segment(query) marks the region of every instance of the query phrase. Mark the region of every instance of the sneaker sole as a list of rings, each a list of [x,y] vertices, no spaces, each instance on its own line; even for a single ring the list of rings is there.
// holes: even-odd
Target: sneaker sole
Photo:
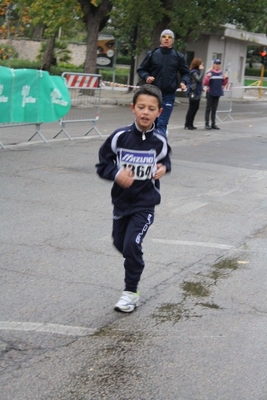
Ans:
[[[114,307],[114,310],[119,312],[130,313],[134,311],[136,307],[137,308],[139,305],[140,304],[136,304],[136,305],[128,309],[123,309],[117,306]]]

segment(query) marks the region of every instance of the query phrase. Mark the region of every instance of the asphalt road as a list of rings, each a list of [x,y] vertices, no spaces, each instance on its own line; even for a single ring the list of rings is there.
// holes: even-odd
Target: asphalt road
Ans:
[[[172,150],[172,173],[162,179],[162,203],[157,208],[154,222],[144,241],[145,268],[140,285],[141,306],[131,315],[114,312],[113,308],[123,289],[123,261],[111,244],[111,221],[110,183],[99,179],[94,171],[98,150],[103,140],[97,135],[83,137],[83,124],[71,124],[70,131],[75,140],[70,141],[61,136],[56,140],[26,142],[32,133],[29,127],[1,129],[0,138],[7,148],[0,151],[1,208],[0,375],[0,400],[230,400],[267,400],[267,394],[267,174],[267,103],[263,101],[241,101],[234,103],[230,118],[219,124],[221,131],[204,131],[204,102],[196,118],[197,131],[185,131],[183,127],[187,104],[182,102],[175,107],[169,126],[169,139]],[[101,116],[96,126],[104,136],[116,128],[132,121],[132,115],[128,107],[106,104],[101,107]],[[45,137],[51,140],[58,128],[57,123],[42,126]]]

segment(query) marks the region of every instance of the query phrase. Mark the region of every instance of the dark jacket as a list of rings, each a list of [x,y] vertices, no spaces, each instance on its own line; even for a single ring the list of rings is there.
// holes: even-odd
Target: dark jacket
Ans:
[[[160,190],[160,182],[152,178],[157,163],[161,163],[165,165],[169,173],[171,169],[171,163],[169,155],[171,150],[166,138],[157,131],[154,127],[143,134],[137,127],[135,123],[134,124],[117,129],[109,136],[99,150],[99,162],[96,166],[97,172],[101,178],[114,181],[111,192],[112,202],[114,206],[114,213],[117,215],[128,215],[141,210],[154,210],[155,205],[159,204],[161,199]],[[133,184],[125,190],[116,183],[115,178],[120,169],[126,166],[131,166],[136,172],[136,177]]]
[[[153,83],[156,86],[161,90],[163,94],[171,93],[175,93],[178,88],[180,83],[177,75],[179,72],[180,76],[180,81],[187,85],[190,81],[189,74],[189,69],[186,63],[185,58],[183,54],[178,52],[172,48],[160,47],[152,51],[152,56],[150,51],[146,56],[142,62],[137,70],[137,72],[140,78],[146,81],[149,76],[153,76],[155,79]]]
[[[221,71],[217,71],[211,70],[210,72],[212,76],[210,77],[206,75],[205,79],[204,80],[204,85],[208,87],[207,91],[211,96],[215,97],[219,97],[224,95],[223,88],[228,82],[228,77],[224,78],[223,76],[223,72]]]
[[[196,93],[199,95],[203,94],[202,93],[203,85],[204,69],[200,69],[193,68],[195,69],[190,70],[190,82],[188,86],[187,87],[187,94],[189,94],[190,89],[192,85],[194,86],[195,84],[196,88]]]

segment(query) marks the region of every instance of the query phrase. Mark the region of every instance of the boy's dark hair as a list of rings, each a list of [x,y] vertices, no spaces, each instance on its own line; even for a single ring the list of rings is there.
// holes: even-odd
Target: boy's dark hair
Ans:
[[[148,95],[156,97],[158,101],[159,108],[163,107],[162,106],[162,94],[159,88],[153,85],[149,84],[144,84],[138,88],[133,97],[133,104],[135,105],[139,96],[142,95]]]

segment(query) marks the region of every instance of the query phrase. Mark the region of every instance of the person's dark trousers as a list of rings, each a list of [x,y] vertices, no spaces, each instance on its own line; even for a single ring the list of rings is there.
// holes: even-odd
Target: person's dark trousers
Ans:
[[[209,125],[210,115],[211,113],[211,124],[214,125],[216,124],[216,113],[219,101],[219,97],[216,97],[212,96],[207,92],[206,96],[207,104],[206,102],[205,120],[205,124],[208,125]]]
[[[128,216],[121,217],[114,215],[113,218],[113,229],[112,233],[113,239],[113,244],[125,259],[124,263],[125,273],[125,291],[136,292],[140,278],[144,268],[145,264],[143,260],[142,243],[150,225],[154,222],[154,210],[149,211],[140,211]]]
[[[156,128],[164,134],[166,135],[167,127],[171,114],[173,110],[175,98],[175,93],[170,93],[172,94],[162,94],[162,104],[163,110],[161,114],[157,119],[156,124]]]
[[[192,127],[193,125],[194,119],[197,112],[199,108],[200,102],[200,100],[196,101],[193,101],[189,100],[189,107],[186,116],[185,123],[185,127]]]

